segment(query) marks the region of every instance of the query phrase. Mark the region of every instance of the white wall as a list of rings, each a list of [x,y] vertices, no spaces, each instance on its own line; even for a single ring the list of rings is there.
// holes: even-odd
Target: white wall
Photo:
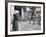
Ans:
[[[3,37],[5,33],[5,1],[4,0],[0,0],[0,37]]]
[[[5,34],[5,20],[4,19],[5,19],[5,2],[4,2],[5,0],[0,0],[0,37],[4,37],[4,34]],[[45,32],[45,35],[32,35],[32,36],[31,35],[30,36],[18,36],[18,37],[46,37],[46,32]],[[45,2],[45,5],[46,5],[46,0],[20,0],[20,1],[33,1],[33,2],[36,2],[37,1],[37,2]],[[45,18],[46,18],[46,15],[45,15]],[[46,25],[45,25],[45,28],[46,28]],[[16,1],[19,1],[19,0]],[[46,9],[46,6],[45,9]],[[46,13],[45,14],[46,14]],[[46,22],[45,23],[46,23]],[[45,31],[46,31],[46,30]],[[14,37],[15,37],[15,36]]]

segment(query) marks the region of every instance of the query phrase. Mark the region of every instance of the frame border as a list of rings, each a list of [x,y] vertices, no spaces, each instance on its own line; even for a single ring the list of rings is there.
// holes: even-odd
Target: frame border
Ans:
[[[5,37],[12,36],[22,36],[33,35],[41,35],[45,34],[45,3],[43,2],[34,2],[30,1],[32,2],[24,1],[8,1],[7,4],[5,0]],[[8,2],[12,2],[21,3],[27,3],[38,4],[43,4],[43,33],[39,33],[27,34],[22,34],[12,35],[8,35],[8,26],[7,28],[8,24]]]

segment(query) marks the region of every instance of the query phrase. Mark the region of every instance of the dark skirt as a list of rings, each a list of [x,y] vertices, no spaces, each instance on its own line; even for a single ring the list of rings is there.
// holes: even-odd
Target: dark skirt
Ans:
[[[13,31],[17,31],[18,29],[18,19],[16,14],[14,14],[13,17],[14,18],[13,21]]]

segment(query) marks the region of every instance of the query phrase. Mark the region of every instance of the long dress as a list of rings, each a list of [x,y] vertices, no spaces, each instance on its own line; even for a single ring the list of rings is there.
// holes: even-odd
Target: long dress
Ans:
[[[13,21],[13,31],[17,31],[18,29],[18,19],[16,14],[14,14],[13,17],[14,18]]]

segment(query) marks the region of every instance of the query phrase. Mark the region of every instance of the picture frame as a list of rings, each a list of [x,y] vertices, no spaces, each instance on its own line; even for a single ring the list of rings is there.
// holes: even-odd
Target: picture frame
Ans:
[[[7,5],[5,4],[6,5],[5,7],[7,8],[5,8],[5,35],[7,35],[7,36],[25,36],[25,35],[41,35],[41,34],[45,34],[45,3],[44,2],[27,2],[27,1],[8,1]],[[36,24],[35,23],[33,25],[31,25],[32,21],[29,21],[29,19],[32,20],[36,19],[36,18],[38,19],[37,16],[40,14],[40,19],[42,20],[40,21],[41,22],[40,25],[39,24],[38,25],[36,25],[37,23]],[[19,21],[15,17],[16,17],[17,14],[17,18],[19,18]],[[37,14],[37,12],[41,12],[39,14]],[[33,21],[33,22],[36,22],[36,21]],[[29,16],[31,17],[30,19]],[[28,13],[30,11],[30,13]],[[32,13],[34,13],[34,15]],[[30,14],[32,14],[31,16]],[[13,20],[15,20],[14,22]],[[18,22],[16,23],[16,21]],[[30,29],[30,27],[32,28]],[[34,12],[34,11],[36,11]],[[26,12],[28,12],[26,13]],[[29,16],[28,15],[29,14]],[[35,16],[35,15],[37,15]],[[37,17],[35,18],[35,17]],[[26,23],[28,23],[26,24]],[[27,25],[27,24],[29,24]],[[14,28],[16,28],[14,29]],[[14,8],[13,8],[14,7]],[[33,11],[33,12],[32,11]],[[32,12],[32,13],[31,12]],[[15,14],[15,15],[14,15]],[[26,15],[27,14],[27,15]],[[28,17],[27,16],[28,16]],[[26,17],[26,18],[25,17]],[[32,17],[33,17],[33,18]],[[14,18],[15,18],[15,19]],[[25,19],[24,19],[25,18]],[[31,18],[32,18],[32,19]],[[24,20],[23,20],[24,19]],[[26,20],[27,19],[27,20]],[[31,22],[31,23],[30,22]],[[15,24],[16,23],[16,24]],[[16,25],[17,24],[17,25]],[[23,25],[22,24],[23,24]],[[13,25],[14,25],[14,26]],[[15,25],[16,25],[16,26]],[[29,26],[28,25],[29,25]],[[31,25],[31,26],[30,26]],[[12,26],[13,26],[13,27]],[[14,27],[15,26],[15,27]],[[34,30],[34,31],[33,31]]]

